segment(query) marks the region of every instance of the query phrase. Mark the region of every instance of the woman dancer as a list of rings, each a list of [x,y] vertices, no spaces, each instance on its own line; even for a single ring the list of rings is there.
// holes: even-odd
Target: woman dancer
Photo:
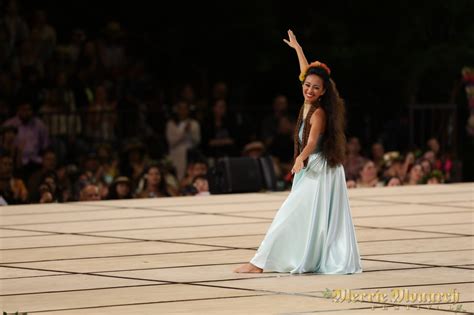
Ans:
[[[350,274],[363,272],[348,199],[344,170],[342,164],[344,158],[345,140],[344,130],[345,122],[345,109],[334,82],[330,77],[331,71],[325,64],[318,61],[308,64],[302,49],[291,30],[288,31],[289,40],[283,40],[297,52],[301,73],[300,77],[304,99],[304,103],[300,110],[294,137],[294,164],[292,170],[294,176],[291,191],[277,213],[255,255],[249,262],[238,267],[233,271],[240,273],[256,273],[266,271],[297,273]]]

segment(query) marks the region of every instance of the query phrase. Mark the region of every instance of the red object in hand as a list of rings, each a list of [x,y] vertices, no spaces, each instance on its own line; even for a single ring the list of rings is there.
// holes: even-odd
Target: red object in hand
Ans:
[[[293,177],[293,173],[289,172],[284,178],[285,181],[290,182],[292,181]]]

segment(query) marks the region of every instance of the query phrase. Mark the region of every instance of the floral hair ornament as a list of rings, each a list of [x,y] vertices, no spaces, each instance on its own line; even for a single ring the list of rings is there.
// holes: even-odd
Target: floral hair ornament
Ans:
[[[310,68],[316,67],[320,67],[324,69],[328,74],[330,77],[331,72],[330,68],[324,63],[323,63],[319,61],[314,61],[307,66],[305,71],[300,74],[299,78],[301,82],[303,82],[307,73]]]

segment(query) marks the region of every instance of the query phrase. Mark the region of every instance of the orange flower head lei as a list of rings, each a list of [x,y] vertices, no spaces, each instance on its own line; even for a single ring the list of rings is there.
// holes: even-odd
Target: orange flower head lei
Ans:
[[[331,72],[330,68],[324,63],[323,63],[319,61],[314,61],[307,66],[305,71],[300,74],[299,78],[301,82],[303,82],[309,69],[315,67],[320,67],[324,69],[328,74],[330,77]]]

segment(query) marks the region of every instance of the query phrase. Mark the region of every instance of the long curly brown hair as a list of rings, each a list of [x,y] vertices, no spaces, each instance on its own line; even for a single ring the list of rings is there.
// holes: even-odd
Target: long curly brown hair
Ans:
[[[326,159],[330,167],[335,167],[343,163],[345,158],[345,152],[346,142],[345,131],[346,125],[344,100],[340,96],[335,83],[329,76],[326,70],[322,67],[310,67],[304,77],[304,79],[311,74],[318,75],[323,81],[323,85],[326,90],[317,103],[312,105],[305,118],[305,124],[303,128],[303,140],[300,146],[298,133],[303,121],[303,105],[300,110],[294,134],[295,147],[294,152],[294,159],[307,144],[310,130],[310,118],[314,111],[319,107],[323,109],[326,115],[326,126],[322,141],[322,154]],[[308,159],[306,159],[303,163],[306,167]]]

